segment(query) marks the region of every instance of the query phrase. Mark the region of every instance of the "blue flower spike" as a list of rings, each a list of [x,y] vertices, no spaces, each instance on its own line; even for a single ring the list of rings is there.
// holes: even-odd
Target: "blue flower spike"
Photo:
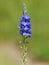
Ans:
[[[27,47],[28,41],[25,39],[30,38],[31,38],[31,25],[30,20],[31,20],[27,13],[27,9],[25,4],[24,2],[23,13],[23,14],[20,19],[20,25],[17,27],[21,30],[19,30],[19,34],[23,37],[22,41],[19,43],[21,43],[21,47],[23,51],[23,52],[22,65],[26,65],[26,62],[27,58],[26,60],[27,52]]]
[[[27,13],[27,9],[25,3],[24,4],[23,11],[23,15],[21,16],[20,21],[19,30],[20,28],[19,34],[22,34],[20,35],[25,36],[30,38],[31,36],[31,29],[30,18]]]

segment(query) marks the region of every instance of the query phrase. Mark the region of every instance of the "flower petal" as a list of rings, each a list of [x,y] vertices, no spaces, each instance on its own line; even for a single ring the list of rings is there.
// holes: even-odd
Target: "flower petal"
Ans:
[[[20,22],[30,22],[30,17],[26,14],[22,14],[24,15],[20,18]]]
[[[26,27],[22,24],[20,24],[19,27],[20,29],[24,29]]]

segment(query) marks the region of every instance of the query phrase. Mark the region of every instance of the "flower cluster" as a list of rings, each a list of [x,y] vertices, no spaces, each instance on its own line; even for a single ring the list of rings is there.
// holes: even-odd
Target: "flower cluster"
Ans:
[[[23,35],[21,36],[31,37],[31,26],[30,21],[30,17],[24,12],[21,18],[20,19],[20,23],[19,27],[20,29],[19,34]]]

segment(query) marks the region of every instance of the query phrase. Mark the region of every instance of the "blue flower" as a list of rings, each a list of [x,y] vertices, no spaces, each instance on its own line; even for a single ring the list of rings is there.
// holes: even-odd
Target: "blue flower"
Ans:
[[[20,19],[20,22],[30,22],[30,18],[26,13],[24,14],[23,15]]]
[[[19,34],[23,35],[21,36],[31,37],[31,27],[30,18],[27,14],[25,10],[24,9],[23,14],[20,19],[20,25],[17,27],[20,29]]]
[[[20,29],[19,34],[23,35],[21,36],[31,37],[31,32],[26,30],[27,31],[23,30],[21,30]]]

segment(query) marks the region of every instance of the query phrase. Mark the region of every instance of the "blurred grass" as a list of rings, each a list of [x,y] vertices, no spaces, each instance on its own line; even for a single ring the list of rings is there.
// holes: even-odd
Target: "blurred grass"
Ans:
[[[19,19],[22,14],[22,11],[23,5],[22,5],[24,1],[26,3],[28,10],[28,14],[29,14],[31,18],[32,28],[32,38],[30,43],[32,44],[29,44],[29,48],[31,49],[31,51],[29,50],[29,52],[32,58],[33,58],[33,54],[36,58],[43,60],[41,59],[45,60],[49,60],[49,0],[28,0],[30,1],[26,0],[0,0],[0,40],[7,39],[11,39],[12,38],[16,39],[16,42],[18,40],[19,41],[21,36],[18,34],[18,30],[19,31],[17,27],[19,23]]]

